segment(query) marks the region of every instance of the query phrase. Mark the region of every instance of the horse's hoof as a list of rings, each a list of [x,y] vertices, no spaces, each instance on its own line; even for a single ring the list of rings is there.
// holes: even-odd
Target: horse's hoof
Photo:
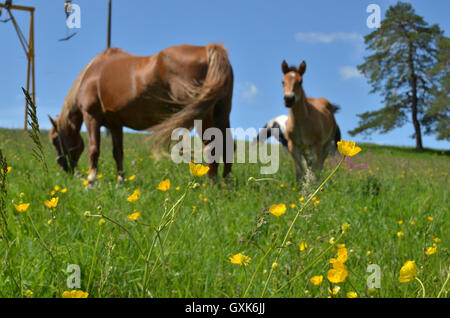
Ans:
[[[124,182],[124,178],[123,175],[118,175],[117,178],[117,183],[120,184]]]

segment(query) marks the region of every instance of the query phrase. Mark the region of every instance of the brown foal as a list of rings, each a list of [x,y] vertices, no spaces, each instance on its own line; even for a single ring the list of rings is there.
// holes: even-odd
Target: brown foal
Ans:
[[[286,126],[286,135],[288,142],[288,149],[294,160],[297,179],[302,179],[304,172],[303,163],[302,163],[305,151],[310,150],[312,155],[312,168],[316,170],[322,169],[324,161],[330,151],[334,152],[336,148],[336,144],[340,139],[340,131],[335,119],[334,114],[339,107],[332,105],[326,98],[307,98],[302,86],[303,78],[306,68],[306,64],[304,60],[298,68],[290,66],[284,60],[282,63],[282,71],[284,75],[282,81],[284,92],[284,103],[290,110]]]

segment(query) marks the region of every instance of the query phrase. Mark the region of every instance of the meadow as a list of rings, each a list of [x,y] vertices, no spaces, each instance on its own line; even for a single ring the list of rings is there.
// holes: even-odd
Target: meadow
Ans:
[[[88,297],[363,297],[448,297],[450,267],[449,256],[449,192],[450,152],[433,150],[418,153],[408,148],[360,144],[362,151],[354,157],[348,158],[317,194],[311,197],[315,190],[337,165],[342,155],[327,160],[325,169],[315,180],[308,178],[300,184],[295,181],[294,165],[288,153],[280,148],[281,164],[278,173],[268,176],[260,175],[260,164],[234,164],[231,178],[226,182],[211,183],[206,176],[192,176],[188,164],[177,164],[165,159],[155,160],[145,135],[126,133],[124,141],[126,182],[118,185],[110,140],[103,132],[97,185],[86,186],[88,166],[87,150],[81,157],[76,175],[69,175],[56,167],[55,152],[44,130],[40,136],[48,172],[32,154],[36,146],[24,131],[1,129],[0,134],[0,148],[7,162],[4,202],[4,234],[0,244],[0,297],[62,297],[63,293],[71,290],[66,283],[71,276],[66,271],[69,264],[79,265],[81,277],[79,290],[88,293]],[[336,259],[345,265],[346,273],[339,283],[329,280]],[[366,270],[371,263],[379,266],[379,288],[367,287],[367,278],[374,273]],[[407,261],[414,261],[418,271],[402,283],[400,271]],[[277,217],[268,211],[274,204],[284,204],[287,212]],[[57,206],[49,207],[43,202],[58,197]],[[30,203],[26,211],[20,213],[16,206]]]

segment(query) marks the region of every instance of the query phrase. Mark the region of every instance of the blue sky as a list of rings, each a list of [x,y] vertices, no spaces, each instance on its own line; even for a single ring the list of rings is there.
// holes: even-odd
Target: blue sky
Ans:
[[[183,1],[113,0],[112,45],[139,55],[151,55],[168,46],[187,43],[201,45],[212,42],[222,42],[228,50],[235,75],[235,85],[231,118],[231,127],[262,127],[269,119],[288,112],[282,102],[281,63],[284,58],[291,64],[297,65],[304,59],[307,63],[307,70],[304,76],[304,88],[308,96],[325,97],[342,107],[336,118],[346,140],[350,138],[347,131],[357,126],[358,120],[356,114],[381,107],[382,97],[369,94],[370,88],[366,81],[356,70],[356,65],[362,63],[365,52],[362,37],[372,31],[366,24],[368,4],[374,3],[380,5],[382,17],[390,4],[397,2],[390,0],[309,1],[291,0],[266,1],[244,0],[203,0]],[[63,6],[64,0],[15,0],[14,4],[35,6],[35,28],[37,103],[41,128],[47,129],[51,126],[46,116],[59,114],[64,99],[78,73],[91,59],[106,47],[106,22],[107,0],[73,0],[81,9],[81,27],[70,41],[62,42],[56,41],[72,32],[66,28]],[[11,23],[0,23],[0,127],[13,128],[23,128],[24,102],[20,87],[26,85],[26,58]],[[410,1],[418,14],[422,15],[429,24],[438,23],[448,37],[450,27],[450,2],[446,0]],[[361,135],[351,139],[385,144],[414,146],[412,125],[409,123],[402,128],[383,135],[373,134],[367,138]],[[450,149],[450,142],[437,142],[433,136],[424,136],[424,147]],[[15,16],[27,36],[28,29],[28,13],[15,12]]]

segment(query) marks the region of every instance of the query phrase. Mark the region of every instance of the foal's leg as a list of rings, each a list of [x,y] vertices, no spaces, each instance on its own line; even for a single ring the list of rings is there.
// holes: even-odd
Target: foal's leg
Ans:
[[[85,124],[88,132],[89,146],[89,154],[90,168],[90,172],[88,176],[88,180],[89,184],[95,183],[97,172],[98,160],[100,153],[100,125],[97,120],[96,120],[88,113],[83,114]]]
[[[112,140],[113,146],[113,156],[116,162],[117,170],[117,180],[119,183],[123,182],[124,178],[123,167],[123,128],[121,127],[114,127],[110,129],[111,133]]]
[[[324,161],[326,156],[328,152],[328,145],[324,146],[320,144],[316,144],[313,148],[313,155],[314,153],[313,159],[314,157],[313,164],[313,169],[317,171],[322,170]]]
[[[303,154],[300,148],[294,145],[292,141],[288,141],[288,149],[292,157],[293,157],[296,170],[296,176],[297,180],[300,180],[303,176],[304,172],[303,168],[302,161]]]

